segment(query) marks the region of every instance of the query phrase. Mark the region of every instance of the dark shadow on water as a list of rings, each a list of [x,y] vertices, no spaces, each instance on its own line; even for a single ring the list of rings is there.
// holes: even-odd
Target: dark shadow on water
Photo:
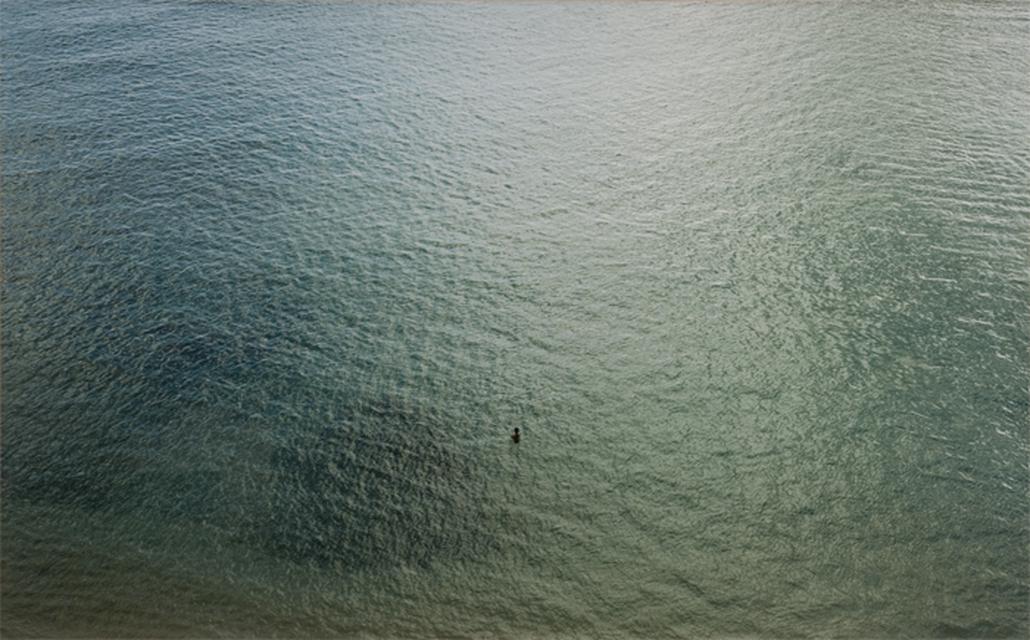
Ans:
[[[471,557],[498,546],[487,530],[487,520],[482,508],[485,491],[485,475],[475,460],[446,439],[447,419],[436,410],[406,405],[388,398],[356,405],[339,424],[327,426],[315,434],[298,434],[272,451],[268,511],[247,523],[242,534],[246,542],[292,561],[342,569],[378,567],[386,565],[424,565],[438,558]]]
[[[475,558],[498,547],[484,505],[488,474],[482,463],[459,445],[447,414],[426,405],[387,397],[330,407],[337,418],[327,425],[308,416],[266,418],[256,427],[192,439],[204,431],[185,416],[177,420],[136,411],[133,422],[100,415],[94,420],[67,417],[65,429],[51,429],[51,438],[16,438],[14,429],[4,436],[3,497],[38,505],[61,505],[106,517],[123,513],[148,524],[154,544],[161,544],[163,523],[201,525],[219,530],[232,542],[285,561],[345,572],[394,566],[424,565],[440,558]],[[19,429],[42,431],[48,421],[66,418],[53,410],[42,422],[8,409],[5,413]],[[333,405],[332,400],[320,400],[319,411]],[[141,422],[150,424],[151,430],[131,427]],[[233,457],[233,445],[246,462]],[[123,532],[117,535],[138,536],[138,532]]]

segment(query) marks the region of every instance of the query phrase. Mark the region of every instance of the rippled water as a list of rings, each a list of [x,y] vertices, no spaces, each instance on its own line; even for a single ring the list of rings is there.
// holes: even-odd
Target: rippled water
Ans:
[[[0,8],[3,170],[2,628],[5,635],[493,637],[848,636],[1026,636],[1030,631],[1030,20],[1025,2],[364,4],[303,2],[5,1]]]

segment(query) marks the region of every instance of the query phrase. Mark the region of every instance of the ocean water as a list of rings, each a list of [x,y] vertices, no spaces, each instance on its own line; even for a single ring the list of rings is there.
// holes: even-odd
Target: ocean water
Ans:
[[[2,488],[0,629],[5,637],[977,637],[1028,637],[1030,626],[1030,6],[1026,2],[348,3],[298,1],[6,0],[0,6],[0,132],[2,136]]]

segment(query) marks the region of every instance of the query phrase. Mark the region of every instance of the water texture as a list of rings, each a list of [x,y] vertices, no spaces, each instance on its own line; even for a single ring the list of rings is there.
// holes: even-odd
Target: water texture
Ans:
[[[1030,15],[1026,2],[614,3],[460,4],[5,0],[0,8],[2,175],[2,632],[4,636],[369,637],[1028,637],[1030,629]]]

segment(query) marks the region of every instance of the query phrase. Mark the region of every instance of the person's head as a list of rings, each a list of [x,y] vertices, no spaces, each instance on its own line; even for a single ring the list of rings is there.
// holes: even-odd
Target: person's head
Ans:
[[[518,434],[519,433],[519,429],[517,426],[514,430],[514,433]]]

